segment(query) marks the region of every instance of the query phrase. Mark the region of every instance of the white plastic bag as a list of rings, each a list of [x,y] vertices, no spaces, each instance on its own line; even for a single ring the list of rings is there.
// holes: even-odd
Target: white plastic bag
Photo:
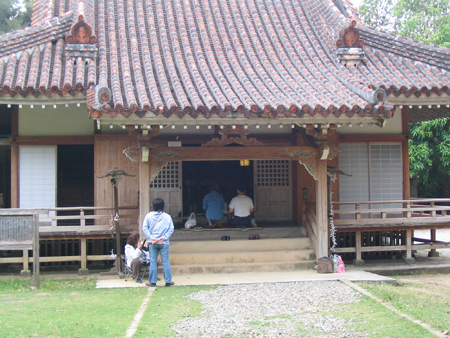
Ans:
[[[185,224],[185,228],[188,229],[194,228],[197,224],[196,217],[194,212],[192,212],[188,218]]]

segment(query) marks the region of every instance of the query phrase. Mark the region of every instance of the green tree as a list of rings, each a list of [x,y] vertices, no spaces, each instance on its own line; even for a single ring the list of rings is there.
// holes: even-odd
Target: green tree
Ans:
[[[410,131],[412,138],[409,142],[410,170],[410,176],[413,181],[417,182],[418,194],[421,197],[448,197],[450,190],[450,118],[443,118],[415,124],[410,126]]]
[[[391,31],[406,37],[412,38],[416,40],[431,44],[450,47],[450,0],[364,0],[359,9],[362,19],[367,24],[385,30]]]
[[[32,5],[33,1],[31,0],[21,1],[23,0],[0,0],[0,35],[29,26],[31,19]]]
[[[364,0],[359,8],[362,19],[366,24],[427,43],[441,46],[450,47],[450,0]],[[409,143],[410,169],[410,176],[412,181],[417,183],[418,195],[422,197],[450,197],[450,118],[443,118],[410,125],[409,131],[412,137]]]
[[[395,19],[392,14],[395,3],[395,0],[364,0],[359,8],[359,12],[365,24],[374,27],[385,30],[395,30]]]

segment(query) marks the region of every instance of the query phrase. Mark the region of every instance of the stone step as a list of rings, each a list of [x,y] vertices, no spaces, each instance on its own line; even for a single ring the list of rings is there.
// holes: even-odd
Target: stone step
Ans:
[[[210,239],[194,240],[179,240],[171,241],[170,254],[171,267],[174,273],[183,274],[206,273],[225,273],[236,272],[269,271],[297,270],[312,269],[315,263],[315,258],[309,238],[305,237],[283,238],[264,238],[257,240],[250,240],[242,238],[228,241],[214,240]]]
[[[177,253],[185,254],[188,253],[206,253],[208,254],[220,252],[230,252],[237,251],[241,252],[250,251],[271,251],[302,250],[311,249],[311,244],[309,238],[300,237],[302,238],[275,238],[254,240],[242,239],[236,240],[230,239],[230,241],[212,240],[175,241],[171,241],[170,246],[171,255]]]
[[[172,273],[175,277],[178,274],[191,274],[214,273],[231,273],[242,272],[265,271],[284,271],[307,270],[312,270],[315,264],[315,260],[308,260],[306,261],[300,261],[290,262],[286,261],[265,263],[244,263],[222,264],[205,264],[183,265],[171,265]]]
[[[200,252],[170,253],[171,264],[178,265],[216,264],[247,263],[264,263],[292,261],[301,261],[310,260],[314,258],[313,250],[309,249],[302,250],[271,250],[237,251],[233,250],[227,251],[217,251],[206,253]]]

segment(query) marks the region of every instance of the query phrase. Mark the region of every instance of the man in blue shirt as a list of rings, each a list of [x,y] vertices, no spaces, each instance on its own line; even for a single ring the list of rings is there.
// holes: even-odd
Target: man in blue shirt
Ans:
[[[170,286],[175,284],[172,281],[172,276],[169,257],[169,239],[174,231],[174,225],[171,216],[163,211],[164,207],[164,201],[159,198],[155,198],[152,202],[153,210],[146,215],[143,222],[143,231],[149,242],[150,266],[149,283],[146,283],[147,286],[156,287],[157,277],[157,261],[158,253],[160,253],[163,266],[163,272],[165,280],[165,286]]]
[[[206,212],[206,217],[208,222],[208,226],[212,228],[216,225],[219,227],[222,227],[221,221],[223,217],[224,199],[222,195],[218,192],[218,188],[219,188],[217,183],[211,183],[209,189],[210,187],[210,192],[204,197],[203,204],[203,208]]]

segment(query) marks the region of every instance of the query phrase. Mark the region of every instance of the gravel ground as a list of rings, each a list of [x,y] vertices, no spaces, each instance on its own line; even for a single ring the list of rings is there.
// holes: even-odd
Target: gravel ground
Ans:
[[[450,229],[437,229],[436,234],[436,240],[446,242],[450,242]],[[415,230],[414,232],[414,236],[417,237],[425,239],[430,239],[430,230]],[[450,257],[450,249],[437,249],[437,250],[440,254],[440,256]]]
[[[277,337],[363,337],[360,333],[356,334],[345,328],[346,320],[321,313],[336,310],[339,306],[359,301],[360,294],[342,283],[334,281],[325,281],[321,282],[302,282],[251,284],[220,286],[215,289],[192,294],[188,297],[202,303],[202,313],[200,318],[186,318],[177,323],[175,329],[176,337],[200,337],[204,338],[235,337],[262,337],[266,338]]]

